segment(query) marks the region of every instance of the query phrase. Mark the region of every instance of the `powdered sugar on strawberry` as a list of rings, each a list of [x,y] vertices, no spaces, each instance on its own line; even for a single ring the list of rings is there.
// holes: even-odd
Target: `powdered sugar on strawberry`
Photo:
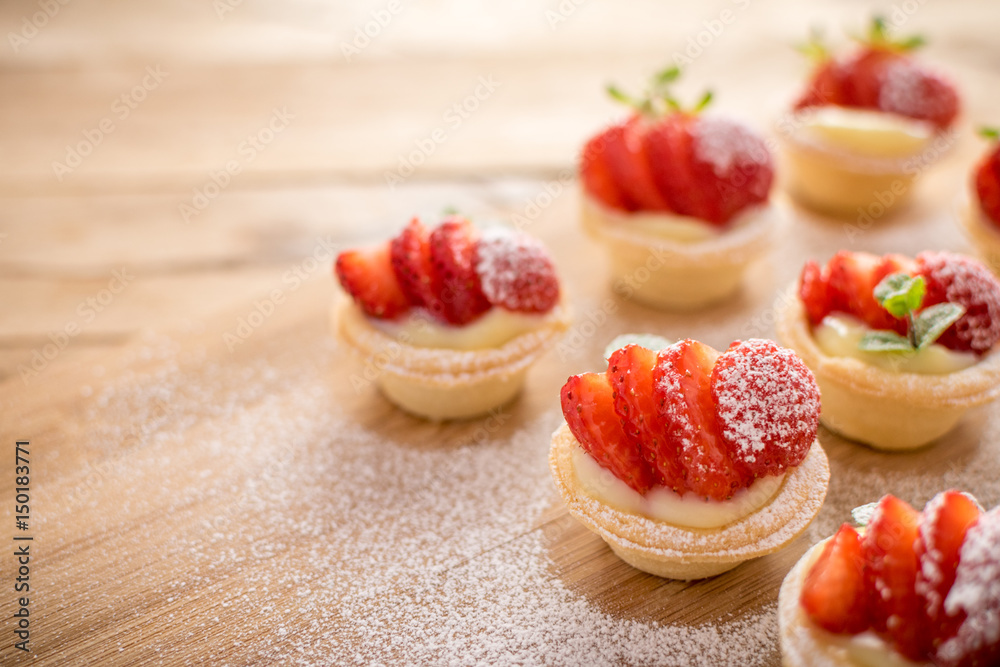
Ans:
[[[720,178],[729,178],[733,170],[755,165],[770,165],[770,155],[762,139],[742,123],[725,117],[706,116],[699,119],[692,130],[694,155],[696,159],[710,165],[715,175]],[[766,196],[766,190],[759,195]]]
[[[987,268],[975,260],[949,252],[926,251],[917,256],[918,273],[924,276],[927,283],[927,292],[924,303],[924,307],[943,302],[957,303],[965,307],[966,312],[938,341],[950,349],[970,350],[982,355],[990,350],[1000,339],[1000,283]]]
[[[719,359],[713,372],[712,391],[717,406],[722,435],[736,456],[757,475],[780,474],[788,467],[798,465],[804,458],[816,437],[820,407],[820,396],[818,386],[812,373],[795,353],[768,340],[751,339],[735,343]]]
[[[559,286],[553,261],[544,245],[528,235],[505,228],[494,228],[484,231],[477,245],[475,266],[481,282],[482,291],[490,303],[513,311],[543,313],[553,308],[559,300]]]
[[[888,63],[881,75],[881,84],[878,95],[878,105],[879,109],[913,118],[933,118],[949,111],[945,100],[931,92],[932,80],[924,68],[911,60],[900,58]]]
[[[962,546],[955,581],[944,602],[946,612],[950,614],[964,613],[966,617],[955,636],[947,640],[940,646],[936,658],[944,665],[960,664],[963,658],[972,654],[982,654],[986,660],[975,664],[997,664],[991,660],[1000,659],[1000,572],[1000,506],[981,516],[978,522],[970,529]]]

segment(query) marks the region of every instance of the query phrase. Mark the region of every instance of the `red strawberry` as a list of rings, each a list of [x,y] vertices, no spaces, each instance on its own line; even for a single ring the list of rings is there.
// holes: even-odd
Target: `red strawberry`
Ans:
[[[661,211],[670,211],[672,209],[654,181],[647,151],[646,135],[649,125],[641,116],[635,115],[624,124],[611,127],[605,133],[607,163],[615,182],[625,196],[628,210]]]
[[[543,313],[552,309],[559,301],[559,283],[554,264],[547,250],[543,244],[530,236],[503,228],[494,228],[486,231],[475,246],[474,266],[480,280],[482,292],[489,303],[513,311],[532,313]]]
[[[654,398],[667,424],[667,437],[679,451],[686,474],[685,485],[698,496],[724,500],[732,496],[736,490],[750,485],[753,476],[731,458],[720,432],[710,385],[713,366],[719,353],[707,345],[688,339],[675,344],[659,352],[654,377]]]
[[[844,634],[856,634],[868,630],[869,624],[866,608],[867,595],[864,586],[863,561],[861,539],[854,528],[845,523],[827,543],[807,574],[803,584],[800,602],[810,619],[819,626],[830,632]]]
[[[947,252],[925,251],[916,256],[917,273],[925,278],[927,290],[923,306],[927,307],[938,303],[949,302],[960,304],[966,309],[965,314],[942,334],[937,342],[953,350],[972,351],[981,355],[989,351],[1000,338],[1000,283],[993,274],[980,263],[970,258]]]
[[[755,476],[776,475],[802,462],[816,438],[820,408],[819,388],[812,373],[795,353],[768,340],[752,339],[735,342],[719,357],[711,374],[711,395],[716,404],[721,436],[732,458]]]
[[[854,315],[874,329],[896,329],[899,321],[878,304],[873,293],[878,282],[875,278],[875,272],[881,260],[877,256],[861,252],[839,251],[828,263],[828,287],[832,309],[838,311]]]
[[[827,105],[879,110],[929,122],[941,130],[949,127],[955,120],[959,107],[958,95],[953,84],[942,76],[918,63],[909,54],[916,44],[914,40],[899,42],[893,41],[886,35],[884,24],[876,21],[868,41],[857,50],[836,60],[825,56],[814,71],[805,91],[795,105],[797,109]]]
[[[619,126],[614,126],[588,140],[584,147],[579,168],[584,188],[589,195],[608,207],[621,210],[629,210],[629,201],[617,183],[609,166],[607,152],[607,134],[615,132],[614,128]]]
[[[697,181],[692,169],[694,159],[693,140],[691,128],[695,120],[695,116],[679,113],[674,113],[661,119],[649,127],[646,137],[647,152],[654,182],[674,213],[710,220],[719,217],[719,211],[711,200],[706,199],[703,189]]]
[[[945,614],[944,601],[955,580],[960,550],[969,529],[979,518],[981,512],[977,503],[966,494],[951,490],[937,494],[925,507],[915,548],[919,564],[915,588],[927,617],[928,648],[934,650],[946,639],[955,634],[962,619]]]
[[[434,285],[434,274],[430,255],[429,232],[415,217],[400,234],[391,241],[391,258],[394,271],[401,288],[413,306],[426,308],[433,312],[441,312],[443,305],[439,302]]]
[[[656,473],[658,483],[668,487],[681,494],[687,489],[684,482],[684,468],[680,461],[675,441],[666,437],[667,425],[654,396],[654,368],[657,363],[657,353],[638,345],[628,345],[612,353],[609,359],[607,377],[613,389],[615,411],[622,420],[628,434],[634,441],[638,442],[642,455]]]
[[[828,293],[828,282],[823,273],[815,261],[810,260],[806,262],[801,273],[799,283],[799,296],[803,303],[809,323],[817,326],[832,310]]]
[[[979,520],[968,531],[959,553],[959,560],[954,583],[945,600],[944,606],[947,614],[963,619],[954,635],[941,643],[934,655],[934,663],[946,667],[983,667],[1000,665],[1000,557],[1000,506],[980,515]]]
[[[645,493],[655,482],[655,475],[640,454],[637,444],[628,436],[619,417],[615,412],[613,391],[604,373],[585,373],[570,377],[561,389],[561,404],[564,416],[572,433],[587,452],[602,466],[639,493]]]
[[[482,291],[479,277],[474,262],[476,240],[475,231],[469,222],[461,218],[452,218],[445,221],[431,232],[429,239],[430,258],[436,277],[435,286],[440,286],[437,295],[442,304],[441,317],[451,324],[464,325],[478,318],[489,309],[490,305]]]
[[[975,170],[975,187],[981,210],[993,222],[1000,226],[1000,145],[995,145],[980,161]]]
[[[335,271],[341,285],[367,315],[382,319],[394,319],[407,312],[411,304],[399,285],[392,267],[389,244],[385,243],[377,247],[345,251],[338,255],[335,265]]]
[[[863,537],[862,548],[867,567],[865,571],[866,587],[870,596],[868,601],[873,629],[889,638],[900,653],[912,659],[919,660],[923,654],[926,638],[920,629],[923,609],[915,590],[918,562],[914,548],[918,533],[920,514],[904,501],[887,494],[881,499]]]

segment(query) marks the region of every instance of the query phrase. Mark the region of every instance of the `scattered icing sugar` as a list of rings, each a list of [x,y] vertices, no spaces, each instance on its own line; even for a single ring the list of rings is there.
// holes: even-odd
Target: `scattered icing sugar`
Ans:
[[[943,643],[939,649],[938,657],[947,660],[949,664],[956,664],[962,657],[1000,643],[1000,506],[980,516],[976,524],[970,528],[961,547],[955,581],[944,602],[946,612],[950,614],[963,612],[967,615],[955,636]]]
[[[750,165],[771,165],[771,157],[763,140],[744,124],[726,117],[706,116],[699,119],[692,132],[694,153],[696,159],[711,165],[714,174],[721,179],[731,177],[733,169],[744,169]],[[766,195],[766,191],[754,194]],[[754,183],[762,179],[751,179]]]
[[[981,264],[967,257],[950,252],[924,251],[917,256],[918,270],[928,281],[928,297],[937,285],[944,288],[944,300],[965,306],[966,312],[953,326],[957,338],[970,346],[973,351],[982,354],[989,350],[1000,338],[1000,284],[990,271]]]
[[[932,118],[943,111],[944,102],[932,93],[928,84],[928,74],[921,66],[905,58],[899,58],[889,63],[881,73],[879,89],[878,108],[884,111],[898,114],[913,118]]]
[[[559,287],[553,262],[546,248],[541,242],[526,234],[503,227],[495,227],[484,231],[478,243],[476,270],[480,278],[483,292],[491,304],[505,307],[511,310],[529,312],[546,312],[556,305],[559,297]]]
[[[816,437],[820,407],[820,395],[814,376],[794,352],[763,339],[749,339],[733,347],[719,358],[713,376],[713,391],[724,438],[735,447],[746,462],[757,462],[758,456],[766,457],[773,464],[798,465]]]
[[[934,542],[931,527],[938,524],[938,516],[945,505],[946,496],[941,492],[932,498],[926,505],[923,511],[918,536],[918,542],[923,544],[924,551],[920,561],[920,574],[915,581],[915,590],[919,597],[925,601],[925,611],[932,617],[936,618],[941,611],[943,600],[938,589],[943,579],[943,555]]]

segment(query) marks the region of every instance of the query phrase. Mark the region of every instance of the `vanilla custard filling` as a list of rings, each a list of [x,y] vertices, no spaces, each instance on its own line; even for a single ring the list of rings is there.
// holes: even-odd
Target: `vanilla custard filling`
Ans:
[[[805,135],[817,143],[839,148],[854,154],[875,158],[901,158],[920,153],[934,137],[934,127],[929,123],[885,112],[823,105],[809,112],[802,128]]]
[[[373,318],[369,320],[379,330],[401,342],[417,347],[462,350],[473,350],[499,347],[517,336],[541,328],[554,310],[543,314],[513,312],[500,307],[493,307],[477,320],[462,326],[451,325],[438,321],[423,309],[415,309],[403,318],[396,320],[384,320]]]
[[[698,497],[691,493],[680,495],[668,488],[660,486],[651,488],[645,495],[640,494],[612,474],[579,446],[574,446],[571,455],[574,472],[580,487],[592,498],[621,511],[638,515],[677,526],[691,528],[719,528],[745,517],[767,504],[779,491],[785,475],[761,477],[750,486],[735,493],[728,501],[719,501]]]
[[[977,356],[971,352],[958,352],[935,343],[915,352],[869,352],[858,349],[858,344],[864,335],[872,330],[856,318],[847,314],[837,313],[826,316],[813,333],[815,341],[825,355],[835,357],[851,357],[866,363],[889,371],[928,374],[946,374],[962,370],[977,363]]]
[[[855,635],[838,635],[822,631],[827,642],[836,646],[842,647],[853,663],[859,667],[922,667],[929,664],[925,662],[918,663],[911,661],[894,649],[874,632],[868,631]]]
[[[697,218],[689,216],[683,216],[660,212],[641,211],[628,214],[628,224],[631,228],[651,236],[683,243],[695,243],[704,241],[717,237],[721,232],[721,228]]]

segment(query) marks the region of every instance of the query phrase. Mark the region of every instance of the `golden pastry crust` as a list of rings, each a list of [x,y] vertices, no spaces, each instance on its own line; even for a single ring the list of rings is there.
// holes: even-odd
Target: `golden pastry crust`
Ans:
[[[745,561],[777,551],[799,535],[816,516],[824,500],[829,480],[828,459],[818,442],[814,443],[804,461],[796,468],[789,470],[779,489],[767,504],[749,515],[723,527],[706,529],[680,527],[614,509],[586,494],[579,483],[572,462],[572,450],[580,445],[564,422],[553,435],[549,461],[555,484],[571,515],[601,537],[620,558],[634,567],[661,577],[686,580],[699,579],[716,575],[733,568]]]
[[[756,207],[742,213],[717,237],[705,241],[683,242],[650,235],[630,225],[630,214],[609,209],[582,192],[581,216],[584,229],[607,249],[611,261],[613,281],[624,280],[622,288],[630,299],[658,308],[689,309],[701,307],[723,299],[735,292],[749,263],[763,255],[770,247],[773,233],[778,221],[777,213],[772,206]]]
[[[375,381],[383,393],[393,402],[410,413],[435,420],[467,418],[482,414],[512,399],[520,390],[529,367],[549,348],[559,340],[570,323],[568,307],[562,303],[547,315],[539,329],[519,335],[500,347],[480,350],[448,350],[413,346],[399,341],[377,329],[349,298],[344,298],[332,308],[332,327],[345,341],[365,357],[378,371]]]
[[[986,216],[982,209],[976,194],[972,193],[971,195],[964,197],[959,207],[958,219],[963,230],[972,242],[984,264],[996,275],[1000,275],[1000,229],[990,220]]]
[[[994,349],[975,365],[961,371],[940,375],[893,372],[869,365],[853,358],[827,356],[816,344],[802,303],[793,284],[781,301],[776,320],[776,334],[782,344],[793,349],[813,372],[819,385],[822,399],[821,422],[832,430],[878,449],[893,450],[914,449],[928,444],[948,432],[970,408],[992,401],[1000,392],[1000,350]]]

